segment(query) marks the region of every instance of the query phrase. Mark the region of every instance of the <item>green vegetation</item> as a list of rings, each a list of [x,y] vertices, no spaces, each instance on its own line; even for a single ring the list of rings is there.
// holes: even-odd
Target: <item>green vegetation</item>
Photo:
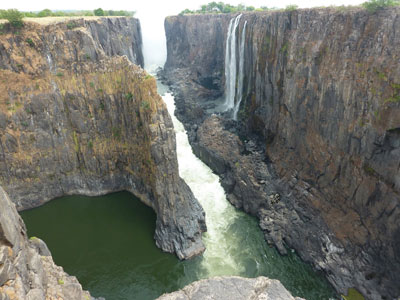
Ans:
[[[189,14],[204,14],[213,13],[217,14],[222,13],[232,13],[250,11],[266,11],[270,9],[265,6],[263,6],[259,8],[255,8],[254,6],[246,6],[242,4],[240,4],[236,6],[229,4],[228,4],[221,2],[210,2],[210,3],[203,5],[201,5],[200,9],[196,10],[192,10],[186,9],[181,12],[180,15]]]
[[[74,130],[73,132],[73,137],[74,143],[75,147],[74,145],[75,152],[77,152],[78,153],[80,149],[79,140],[76,132]]]
[[[119,140],[121,137],[121,129],[117,127],[113,127],[112,130],[112,134],[115,139]]]
[[[363,3],[362,6],[366,9],[371,13],[373,13],[386,7],[391,7],[400,5],[400,1],[396,0],[368,0],[368,1]]]
[[[133,100],[133,94],[130,92],[125,94],[125,99],[128,100]]]
[[[94,15],[97,16],[104,16],[105,14],[104,15],[104,10],[101,8],[96,9],[94,11]]]
[[[365,172],[368,174],[368,175],[377,177],[378,175],[378,174],[375,170],[375,169],[371,167],[368,163],[365,163],[363,167]],[[354,299],[350,297],[350,294],[355,292],[357,291],[355,289],[352,293],[349,289],[349,296],[346,297],[349,297],[344,299],[350,299],[348,300]]]
[[[5,19],[9,21],[10,25],[14,28],[19,28],[23,27],[23,22],[22,20],[24,16],[24,14],[15,9],[10,9],[6,10],[0,10],[0,19]]]
[[[149,102],[144,100],[143,102],[142,100],[141,107],[145,110],[149,110],[150,108],[150,103]]]
[[[240,4],[236,6],[229,4],[214,1],[207,4],[201,5],[200,9],[194,10],[186,9],[181,11],[179,15],[192,14],[210,14],[233,13],[251,11],[260,11],[277,10],[277,8],[269,8],[265,6],[261,6],[260,8],[256,8],[253,6],[247,6]],[[372,13],[377,11],[386,7],[391,7],[400,5],[400,0],[369,0],[361,5]],[[356,6],[345,6],[330,6],[344,12]],[[291,4],[285,7],[284,11],[294,11],[299,8],[296,4]]]
[[[343,299],[348,300],[365,300],[361,293],[359,293],[356,289],[352,288],[351,287],[348,291],[348,295],[347,296],[343,296],[342,294]]]
[[[29,44],[30,47],[35,47],[35,45],[32,39],[31,38],[27,38],[25,41]]]
[[[79,25],[74,22],[70,22],[68,24],[67,22],[67,27],[70,31],[71,30],[75,28],[79,27]]]
[[[52,16],[52,11],[49,9],[45,9],[43,10],[38,13],[38,17],[45,17]]]
[[[294,11],[298,9],[298,6],[294,4],[290,4],[292,5],[287,5],[285,9],[285,11]]]
[[[62,77],[65,75],[61,72],[57,72],[56,75],[58,77]]]
[[[281,47],[280,52],[281,52],[285,55],[286,55],[288,51],[289,43],[287,42]]]
[[[64,283],[65,282],[61,279],[58,279],[58,283],[59,285],[63,285]]]
[[[0,10],[0,18],[9,20],[12,25],[17,28],[22,27],[22,18],[25,17],[33,18],[52,17],[62,17],[97,16],[120,16],[131,17],[135,15],[135,11],[116,10],[104,10],[100,8],[92,11],[90,10],[68,11],[53,11],[49,9],[45,9],[41,11],[37,12],[20,12],[15,9],[4,10]],[[17,20],[17,23],[12,23],[9,18],[12,18],[12,20]]]

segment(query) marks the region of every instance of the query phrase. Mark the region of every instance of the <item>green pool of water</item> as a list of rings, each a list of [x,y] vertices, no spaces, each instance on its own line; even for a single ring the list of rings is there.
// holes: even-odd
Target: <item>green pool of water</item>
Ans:
[[[131,299],[154,299],[163,293],[174,291],[195,280],[214,275],[238,275],[253,277],[261,275],[279,279],[294,295],[316,300],[327,299],[334,296],[334,292],[322,276],[314,272],[293,253],[284,257],[280,256],[274,248],[270,248],[265,242],[255,219],[239,211],[234,221],[226,230],[227,236],[242,236],[241,249],[232,249],[236,263],[241,267],[237,270],[216,268],[220,261],[198,257],[192,260],[181,262],[173,255],[161,251],[156,247],[153,239],[156,217],[153,211],[128,192],[122,192],[99,197],[72,196],[56,199],[38,208],[22,212],[21,214],[27,226],[29,236],[36,236],[44,239],[51,251],[56,264],[63,266],[66,272],[77,277],[85,289],[89,290],[94,297],[102,296],[108,300]]]

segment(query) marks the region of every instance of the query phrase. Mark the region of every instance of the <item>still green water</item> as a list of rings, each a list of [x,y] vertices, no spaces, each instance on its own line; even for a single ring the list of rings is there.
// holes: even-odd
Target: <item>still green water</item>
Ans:
[[[51,251],[56,264],[63,266],[66,272],[77,277],[85,289],[89,290],[94,297],[102,296],[108,300],[137,299],[143,300],[154,299],[163,293],[174,291],[195,280],[214,275],[228,274],[252,277],[263,275],[280,280],[294,295],[316,300],[327,299],[334,296],[334,292],[322,276],[316,273],[293,253],[284,257],[280,256],[274,248],[270,248],[265,242],[255,219],[239,211],[233,221],[226,230],[225,235],[241,237],[240,247],[232,251],[236,264],[242,266],[236,270],[214,268],[210,271],[209,264],[217,266],[219,262],[206,261],[202,256],[189,261],[180,261],[173,255],[160,251],[155,245],[153,238],[156,217],[153,211],[128,192],[121,192],[99,197],[71,196],[56,199],[38,208],[21,213],[28,229],[29,236],[36,236],[45,240]]]

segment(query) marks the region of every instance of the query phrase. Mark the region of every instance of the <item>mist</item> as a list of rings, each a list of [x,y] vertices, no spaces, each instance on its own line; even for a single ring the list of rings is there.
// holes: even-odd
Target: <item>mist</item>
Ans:
[[[159,13],[150,13],[150,14],[146,11],[141,11],[135,16],[139,18],[141,25],[143,44],[143,52],[145,65],[144,68],[150,73],[154,73],[158,67],[163,67],[166,60],[167,53],[166,44],[166,40],[164,28],[164,20],[166,15]]]

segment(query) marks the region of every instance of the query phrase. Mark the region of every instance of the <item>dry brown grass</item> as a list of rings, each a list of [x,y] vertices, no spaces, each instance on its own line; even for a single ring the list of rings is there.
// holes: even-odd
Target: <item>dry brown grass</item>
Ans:
[[[102,18],[123,18],[125,17],[117,16],[109,16],[105,17],[93,16],[70,16],[72,17],[67,16],[64,16],[60,17],[53,17],[33,18],[24,18],[23,21],[36,23],[42,25],[54,24],[64,22],[70,20],[82,19],[82,18],[86,20],[98,20]],[[0,23],[6,23],[7,21],[3,19],[0,19]]]

